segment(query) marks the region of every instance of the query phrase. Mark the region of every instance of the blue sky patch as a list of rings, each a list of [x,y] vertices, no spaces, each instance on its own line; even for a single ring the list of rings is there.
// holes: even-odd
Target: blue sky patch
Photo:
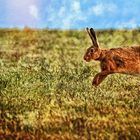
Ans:
[[[139,16],[140,10],[140,1],[138,0],[129,1],[127,0],[97,0],[93,1],[89,0],[37,0],[22,0],[24,1],[18,0],[0,0],[0,27],[22,27],[27,26],[31,27],[44,28],[67,29],[81,29],[87,27],[92,27],[97,29],[114,28],[136,28],[140,26],[140,20]]]

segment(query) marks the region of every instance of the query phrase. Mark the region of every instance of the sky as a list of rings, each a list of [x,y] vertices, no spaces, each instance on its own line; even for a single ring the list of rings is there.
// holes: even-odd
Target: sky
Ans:
[[[0,27],[6,27],[10,28],[15,27],[22,28],[26,26],[36,28],[40,28],[61,29],[82,29],[86,27],[92,27],[96,29],[121,28],[135,28],[140,27],[140,0],[0,0]]]

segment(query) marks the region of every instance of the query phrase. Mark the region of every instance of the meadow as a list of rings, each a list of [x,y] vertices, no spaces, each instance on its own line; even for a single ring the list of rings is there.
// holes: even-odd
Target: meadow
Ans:
[[[51,140],[90,140],[94,139],[101,140],[127,139],[136,140],[140,139],[140,77],[120,74],[109,75],[98,88],[92,87],[92,80],[95,74],[100,70],[99,63],[95,61],[88,63],[83,60],[83,56],[86,50],[91,45],[91,41],[85,30],[72,30],[68,31],[41,29],[36,29],[24,28],[23,30],[15,29],[0,29],[0,139],[7,139],[11,140],[17,139],[30,140],[34,139]],[[140,29],[132,30],[97,30],[97,34],[100,45],[103,48],[112,48],[122,46],[136,45],[140,44]]]

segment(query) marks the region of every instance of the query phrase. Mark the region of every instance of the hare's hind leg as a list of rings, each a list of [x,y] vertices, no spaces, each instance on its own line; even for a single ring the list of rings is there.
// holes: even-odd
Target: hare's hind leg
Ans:
[[[94,79],[93,80],[92,85],[97,86],[110,74],[112,73],[110,72],[105,71],[101,72],[95,75]]]

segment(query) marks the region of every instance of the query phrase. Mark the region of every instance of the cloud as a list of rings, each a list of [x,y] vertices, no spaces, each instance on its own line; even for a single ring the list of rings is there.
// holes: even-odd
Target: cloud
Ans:
[[[57,10],[57,12],[55,6],[53,8],[53,4],[51,4],[51,5],[47,10],[48,18],[47,20],[54,28],[57,27],[65,29],[69,29],[74,26],[77,22],[82,21],[83,21],[87,18],[86,17],[82,15],[85,13],[81,10],[81,5],[80,0],[76,0],[70,1],[64,0],[61,5]]]
[[[114,2],[106,0],[98,0],[94,1],[86,0],[62,0],[64,1],[58,0],[4,0],[6,1],[0,0],[1,6],[0,25],[5,24],[12,27],[14,26],[21,27],[27,26],[36,27],[44,27],[66,29],[75,28],[79,29],[80,28],[84,28],[87,26],[97,28],[124,28],[122,27],[133,28],[138,27],[139,23],[139,19],[137,18],[139,14],[139,7],[140,1],[136,0],[133,2],[124,0],[123,4],[115,0]]]
[[[107,13],[115,13],[113,12],[117,11],[117,6],[116,5],[112,3],[107,3],[109,4],[105,3],[99,3],[94,6],[92,8],[93,13],[97,16],[99,16],[103,15]]]
[[[94,6],[93,5],[92,9],[94,13],[94,14],[98,16],[98,15],[102,15],[104,11],[104,8],[102,4],[98,4]]]
[[[24,1],[18,0],[6,0],[6,9],[7,21],[10,25],[11,26],[15,26],[13,27],[17,26],[20,27],[27,26],[31,26],[36,27],[39,22],[39,9],[38,11],[39,0],[22,0]]]
[[[76,24],[77,22],[81,21],[85,21],[86,19],[86,17],[82,15],[84,15],[84,13],[81,9],[81,5],[79,0],[74,0],[76,1],[72,1],[70,5],[69,14],[67,15],[65,15],[64,19],[62,21],[62,27],[65,28],[69,29],[70,28]],[[63,17],[64,16],[60,17],[63,18]]]
[[[131,19],[127,21],[120,21],[115,24],[117,28],[134,28],[138,27],[138,24],[135,19]]]
[[[39,17],[39,14],[38,9],[36,5],[30,5],[29,7],[29,11],[30,15],[34,17],[36,19],[40,18]]]
[[[73,22],[72,21],[72,17],[70,16],[71,17],[67,17],[67,18],[62,20],[62,23],[61,28],[69,29],[71,26]]]
[[[80,3],[79,1],[75,1],[72,3],[72,7],[71,7],[73,11],[73,12],[77,14],[81,12],[81,8]]]
[[[47,10],[48,12],[47,11],[48,18],[47,16],[48,25],[53,28],[59,28],[57,27],[64,29],[69,29],[74,27],[74,28],[79,26],[79,23],[84,25],[86,26],[90,25],[89,24],[88,20],[93,21],[93,19],[95,20],[95,16],[103,16],[109,13],[112,14],[114,14],[117,10],[118,6],[113,3],[106,3],[100,2],[93,6],[89,5],[90,6],[86,5],[85,7],[82,6],[86,3],[84,1],[83,3],[79,0],[72,0],[74,1],[68,0],[63,0],[63,2],[59,6],[57,4],[51,3]],[[94,21],[92,24],[94,23],[94,25],[96,21]],[[56,11],[56,6],[58,6],[57,8],[57,10]],[[91,23],[90,24],[91,26]]]
[[[67,9],[63,6],[62,6],[59,11],[58,14],[59,17],[61,17],[65,14],[66,10]]]

